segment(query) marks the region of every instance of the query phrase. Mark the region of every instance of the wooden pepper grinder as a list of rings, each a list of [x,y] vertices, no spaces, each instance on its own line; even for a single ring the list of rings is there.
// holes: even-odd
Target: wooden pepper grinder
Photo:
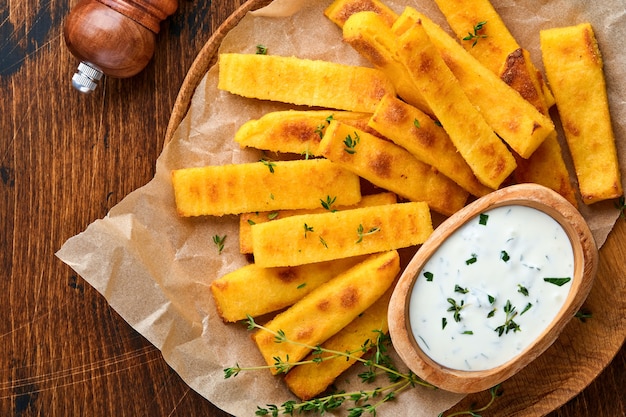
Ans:
[[[178,0],[81,0],[71,11],[64,23],[64,38],[70,52],[81,61],[77,72],[72,79],[73,86],[82,92],[88,93],[94,90],[103,75],[120,78],[130,77],[138,73],[148,64],[154,52],[156,35],[160,30],[160,22],[175,12],[178,6]]]

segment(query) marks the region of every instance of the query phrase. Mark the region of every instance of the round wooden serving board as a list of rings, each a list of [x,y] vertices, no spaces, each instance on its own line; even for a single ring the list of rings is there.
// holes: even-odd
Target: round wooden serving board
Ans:
[[[626,249],[623,244],[626,239],[626,221],[619,219],[601,250],[597,278],[583,309],[592,313],[593,318],[585,320],[573,319],[550,349],[516,375],[503,383],[503,395],[482,415],[527,417],[545,415],[556,410],[587,387],[612,360],[624,342],[626,331],[626,286],[624,282],[626,275]],[[187,75],[178,95],[167,129],[165,141],[171,140],[176,129],[185,116],[196,87],[210,67],[216,62],[218,49],[223,38],[248,12],[269,4],[272,0],[250,0],[237,9],[214,33],[198,55]],[[466,410],[474,404],[484,404],[490,399],[487,392],[469,395],[450,411]]]

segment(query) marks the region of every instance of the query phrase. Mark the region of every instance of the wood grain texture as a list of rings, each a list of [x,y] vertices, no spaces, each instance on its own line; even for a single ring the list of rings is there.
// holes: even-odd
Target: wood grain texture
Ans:
[[[185,92],[178,93],[195,58],[220,26],[244,1],[181,2],[178,11],[163,23],[153,60],[138,76],[123,80],[107,78],[92,95],[84,96],[73,90],[69,82],[77,62],[69,53],[62,40],[62,22],[74,2],[59,1],[11,0],[0,3],[0,249],[0,416],[194,416],[227,417],[189,387],[175,373],[152,346],[111,309],[104,298],[53,255],[66,240],[106,214],[120,199],[153,178],[155,161],[162,148],[174,104]],[[591,378],[601,371],[602,366],[570,367],[538,361],[535,372],[562,372],[568,381],[579,379],[579,385],[566,384],[556,388],[533,409],[538,416],[559,407],[564,398],[574,398],[549,415],[553,417],[580,416],[612,417],[626,415],[626,354],[623,347],[609,366],[585,389]],[[624,296],[626,221],[620,220],[601,253],[600,275],[604,286],[594,287],[588,303],[590,310],[607,311],[615,297]],[[592,364],[596,353],[616,353],[621,340],[602,331],[605,326],[624,326],[624,313],[619,320],[612,315],[600,315],[567,329],[564,340],[572,345],[583,332],[599,341],[578,353]],[[490,415],[503,416],[505,407],[530,407],[538,401],[533,390],[516,391],[516,384],[510,384]],[[540,378],[536,391],[545,389]],[[571,353],[562,352],[565,361]]]

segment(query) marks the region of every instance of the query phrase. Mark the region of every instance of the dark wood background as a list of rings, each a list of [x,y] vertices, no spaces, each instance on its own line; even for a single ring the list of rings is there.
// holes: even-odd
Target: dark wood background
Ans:
[[[188,387],[164,361],[158,351],[113,311],[102,296],[53,255],[66,239],[84,230],[89,223],[104,216],[123,197],[152,179],[156,159],[161,150],[170,115],[183,80],[195,57],[209,37],[244,0],[181,1],[178,11],[162,25],[154,58],[142,74],[127,80],[107,79],[92,95],[82,95],[71,88],[70,80],[77,63],[67,50],[62,35],[62,23],[74,1],[3,0],[0,4],[0,416],[153,416],[227,416]],[[611,364],[587,389],[550,415],[554,417],[577,416],[613,417],[626,415],[626,354],[623,347]],[[626,239],[626,222],[621,219],[602,255],[607,256]],[[615,282],[623,286],[625,277],[615,276]]]

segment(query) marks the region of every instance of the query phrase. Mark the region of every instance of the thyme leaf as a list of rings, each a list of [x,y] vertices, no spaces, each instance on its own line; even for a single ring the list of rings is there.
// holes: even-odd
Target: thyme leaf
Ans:
[[[261,162],[269,168],[270,173],[274,173],[275,172],[274,168],[276,165],[277,164],[269,160],[263,159],[261,159],[260,162]]]
[[[217,247],[219,255],[220,254],[221,254],[224,249],[225,245],[225,241],[227,236],[225,234],[224,236],[214,235],[212,239],[214,243]]]
[[[336,196],[332,197],[327,195],[326,200],[322,200],[320,199],[322,207],[327,210],[332,212],[336,212],[337,210],[332,208],[332,207],[335,202],[337,198]]]
[[[465,41],[472,41],[473,39],[472,47],[476,46],[477,42],[478,44],[479,39],[482,39],[487,38],[487,35],[479,33],[484,27],[487,23],[487,21],[481,21],[476,24],[473,28],[473,33],[469,31],[467,36],[462,39]]]
[[[357,244],[362,242],[364,237],[367,236],[371,235],[380,231],[380,227],[373,227],[366,231],[365,230],[362,224],[359,224],[358,228],[357,229],[357,234],[358,238],[356,242]]]
[[[558,277],[546,277],[548,278],[544,278],[544,281],[558,286],[562,286],[572,280],[570,277],[556,278]]]
[[[354,133],[354,138],[350,134],[346,136],[343,142],[345,146],[344,150],[349,154],[355,154],[356,152],[356,147],[359,143],[360,141],[360,137],[356,131]]]

